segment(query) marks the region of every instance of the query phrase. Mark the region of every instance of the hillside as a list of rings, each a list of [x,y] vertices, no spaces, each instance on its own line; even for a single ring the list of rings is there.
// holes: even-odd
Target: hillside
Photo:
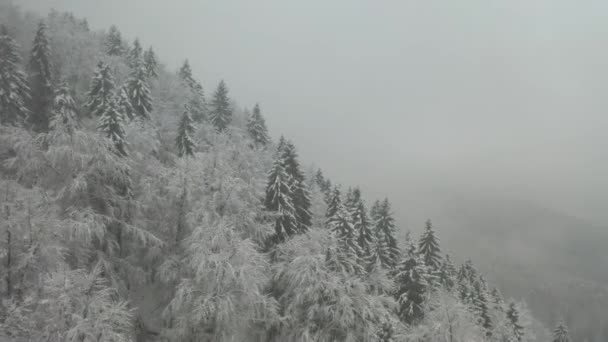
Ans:
[[[3,219],[0,223],[0,338],[4,341],[379,341],[547,341],[550,337],[546,329],[533,317],[524,302],[509,300],[470,261],[454,264],[452,260],[466,260],[470,249],[451,259],[444,254],[453,247],[441,244],[432,222],[427,220],[423,234],[401,238],[389,199],[367,199],[356,184],[340,184],[338,175],[325,176],[321,169],[306,171],[299,159],[296,144],[286,136],[274,141],[267,129],[262,106],[252,103],[241,109],[229,89],[230,80],[221,81],[214,90],[203,89],[187,59],[175,70],[166,66],[144,39],[123,37],[118,26],[98,31],[73,14],[54,11],[44,17],[0,4],[0,206]],[[562,321],[555,330],[555,338],[566,338],[569,332]]]

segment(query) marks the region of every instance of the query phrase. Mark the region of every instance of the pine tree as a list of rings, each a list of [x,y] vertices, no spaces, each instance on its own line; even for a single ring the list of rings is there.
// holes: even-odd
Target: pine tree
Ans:
[[[143,50],[138,38],[136,38],[133,43],[133,45],[130,50],[127,57],[127,60],[129,64],[132,68],[137,68],[139,67],[142,60],[143,55]]]
[[[275,160],[269,173],[265,199],[264,203],[266,210],[277,213],[275,221],[275,234],[274,238],[275,242],[279,242],[284,241],[287,237],[295,234],[298,230],[294,206],[292,202],[292,190],[290,186],[290,178],[285,170],[283,161],[279,156]]]
[[[115,149],[118,155],[122,156],[126,156],[126,143],[125,138],[126,136],[124,128],[124,114],[119,109],[114,98],[105,106],[105,110],[100,119],[100,123],[98,128],[107,138],[111,139],[114,144]]]
[[[129,99],[135,115],[143,119],[149,119],[152,108],[152,101],[146,77],[146,72],[142,63],[137,63],[132,72],[126,86]]]
[[[412,325],[421,321],[424,317],[424,303],[429,286],[428,279],[428,270],[420,256],[414,253],[415,247],[411,244],[406,250],[412,251],[406,254],[397,267],[395,278],[397,288],[395,294],[398,304],[398,316],[406,323]]]
[[[431,221],[427,219],[426,224],[426,228],[424,233],[419,242],[419,251],[423,257],[425,264],[434,270],[438,270],[438,269],[441,264],[441,260],[439,242],[432,227]]]
[[[57,89],[54,100],[54,105],[53,116],[50,123],[50,127],[55,130],[63,128],[71,135],[76,127],[77,125],[77,121],[76,104],[70,93],[70,90],[67,83],[63,82]]]
[[[117,27],[114,25],[112,25],[109,30],[107,38],[105,43],[106,51],[108,55],[117,56],[121,56],[124,52],[124,45],[121,34]]]
[[[86,105],[93,114],[99,116],[106,112],[108,106],[113,100],[113,94],[115,86],[113,77],[110,70],[110,66],[101,61],[98,64],[93,77],[88,94],[88,100]]]
[[[194,152],[195,145],[192,137],[194,133],[194,128],[192,120],[190,113],[189,108],[186,106],[178,127],[178,133],[176,139],[176,143],[178,150],[178,154],[180,157],[185,156],[192,156]]]
[[[394,220],[389,201],[386,197],[383,202],[376,201],[371,211],[371,216],[377,243],[383,247],[381,258],[383,265],[388,268],[393,268],[397,263],[399,255],[399,251],[395,234],[396,230]]]
[[[358,238],[357,240],[363,254],[362,257],[367,258],[371,255],[372,249],[375,243],[375,238],[370,221],[368,217],[366,207],[361,199],[357,205],[352,213],[353,221],[357,234]]]
[[[310,193],[306,184],[304,175],[301,170],[295,145],[291,141],[287,141],[282,144],[280,144],[278,153],[281,155],[286,172],[290,178],[290,186],[292,190],[292,202],[294,206],[298,225],[298,231],[303,232],[309,229],[311,225],[312,217],[310,213],[311,202]]]
[[[20,68],[21,58],[19,54],[19,47],[15,41],[9,35],[5,26],[0,26],[0,125],[16,124],[22,122],[27,118],[29,111],[26,106],[26,101],[30,100],[30,89],[27,84],[26,75]]]
[[[517,341],[522,341],[523,336],[524,332],[524,328],[519,322],[519,312],[514,302],[511,302],[508,309],[506,313],[507,318],[509,321],[513,330],[513,335]]]
[[[44,131],[48,130],[49,120],[51,113],[51,106],[54,92],[53,91],[50,61],[50,49],[46,31],[47,29],[44,22],[40,22],[34,39],[29,66],[29,82],[31,89],[31,115],[29,120],[33,127],[37,131]]]
[[[570,342],[570,338],[569,336],[568,329],[564,322],[563,321],[559,323],[558,323],[553,332],[554,333],[553,338],[553,342]]]
[[[456,279],[455,280],[456,274],[456,270],[454,265],[451,260],[449,255],[446,256],[441,265],[439,272],[439,280],[442,285],[448,290],[450,290],[454,287]]]
[[[247,131],[250,137],[253,141],[256,146],[266,146],[270,139],[268,135],[268,131],[266,125],[265,120],[261,114],[260,107],[257,103],[254,107],[252,115],[249,117],[247,125]]]
[[[232,110],[230,105],[230,101],[228,95],[228,90],[224,81],[222,80],[219,84],[214,94],[213,99],[211,103],[212,108],[209,118],[211,122],[219,132],[223,131],[227,128],[230,123],[232,119]]]
[[[189,99],[189,105],[191,109],[192,113],[192,117],[195,122],[201,122],[205,120],[207,115],[207,107],[203,89],[202,85],[194,79],[191,68],[187,59],[184,63],[177,74],[186,87],[190,90]]]
[[[356,231],[350,214],[344,205],[340,204],[335,212],[328,220],[327,224],[332,233],[337,237],[340,242],[340,247],[343,253],[353,262],[358,265],[360,260],[360,256],[363,254],[357,240]]]
[[[483,279],[481,278],[475,282],[473,286],[474,290],[474,296],[475,296],[473,304],[474,304],[475,310],[479,318],[480,325],[485,329],[487,337],[491,335],[491,330],[493,326],[491,317],[490,316],[490,311],[488,295],[487,289],[487,285]]]
[[[144,66],[146,73],[147,77],[152,78],[158,78],[157,67],[158,69],[158,64],[156,55],[151,46],[149,48],[144,54],[143,58],[144,62]]]
[[[117,99],[117,104],[120,111],[124,114],[125,118],[128,118],[129,120],[133,120],[135,116],[135,111],[131,103],[126,83],[118,90]]]
[[[342,204],[341,199],[341,195],[340,190],[338,186],[335,186],[329,198],[327,210],[326,214],[326,218],[329,219],[333,217],[338,210],[338,209]]]

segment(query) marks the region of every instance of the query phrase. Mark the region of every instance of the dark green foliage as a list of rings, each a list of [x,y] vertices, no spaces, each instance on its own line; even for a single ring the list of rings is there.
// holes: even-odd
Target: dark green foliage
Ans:
[[[418,249],[419,247],[419,252],[422,256],[425,263],[428,266],[433,270],[438,270],[441,264],[441,260],[439,242],[432,227],[431,221],[427,219],[426,224],[425,231],[419,242]]]
[[[145,68],[142,63],[138,63],[134,67],[130,77],[127,83],[126,88],[130,102],[136,117],[143,119],[149,119],[152,108],[152,100],[147,81],[147,77]]]
[[[506,315],[510,323],[513,330],[513,335],[517,341],[522,341],[523,336],[524,332],[524,327],[520,324],[519,319],[519,312],[514,302],[510,302]]]
[[[121,34],[117,27],[114,25],[112,25],[109,30],[108,35],[105,42],[106,51],[108,55],[116,56],[120,56],[124,53],[125,49]]]
[[[382,265],[387,268],[393,268],[397,263],[399,256],[399,250],[397,244],[397,240],[395,237],[396,230],[394,220],[389,201],[385,198],[383,202],[376,201],[373,206],[370,214],[373,224],[376,243],[380,248],[376,247],[379,253],[379,257]]]
[[[157,67],[158,69],[158,63],[156,55],[151,46],[146,52],[145,52],[143,56],[144,66],[146,73],[147,77],[152,78],[158,78]]]
[[[178,127],[178,133],[176,139],[176,143],[178,150],[178,154],[180,157],[185,156],[192,156],[194,151],[194,147],[195,145],[192,137],[194,133],[194,128],[191,116],[190,115],[189,108],[186,106]]]
[[[290,186],[292,190],[292,202],[295,209],[296,219],[298,223],[298,231],[303,232],[309,229],[312,223],[312,217],[310,213],[311,202],[310,193],[307,187],[304,176],[301,170],[295,145],[291,141],[287,141],[282,144],[280,144],[278,152],[282,159],[284,164],[285,170],[290,180]]]
[[[564,322],[560,322],[555,328],[553,332],[553,341],[551,342],[570,342],[570,338],[569,336],[568,329]]]
[[[48,131],[49,119],[51,115],[51,105],[54,93],[52,83],[50,60],[50,52],[49,41],[46,33],[47,29],[45,23],[40,21],[34,40],[29,63],[29,82],[31,90],[31,111],[29,120],[35,131]]]
[[[422,259],[414,253],[408,253],[397,266],[395,277],[397,289],[395,293],[395,297],[398,303],[398,315],[406,324],[415,324],[424,318],[424,311],[423,307],[427,291],[429,290],[428,275],[428,270]],[[414,250],[413,245],[407,250]]]
[[[113,99],[115,86],[113,77],[110,70],[110,66],[101,61],[99,61],[90,85],[90,89],[88,93],[88,100],[86,105],[93,114],[99,116],[106,112],[106,110],[110,103]]]
[[[195,122],[201,122],[205,120],[207,115],[207,107],[204,95],[203,87],[199,82],[194,79],[191,68],[187,59],[184,63],[180,69],[178,75],[181,80],[186,87],[190,90],[189,99],[189,106],[191,109],[192,117]]]
[[[115,101],[111,100],[107,105],[104,112],[101,116],[98,128],[104,135],[113,141],[117,154],[121,156],[127,156],[124,126],[124,114],[119,109]]]
[[[0,31],[0,125],[17,124],[23,122],[29,113],[29,111],[26,106],[26,102],[30,97],[30,89],[27,84],[26,75],[20,68],[21,58],[19,54],[19,47],[13,38],[9,36],[6,27],[2,26]]]
[[[284,162],[279,156],[274,162],[268,176],[268,184],[266,190],[266,194],[264,203],[266,210],[276,213],[275,226],[275,231],[274,242],[284,241],[287,237],[295,234],[298,230],[294,206],[292,200],[292,190],[290,186],[290,178],[286,172],[284,166]]]
[[[230,105],[230,101],[228,95],[228,89],[223,79],[219,84],[213,96],[213,99],[211,103],[211,110],[209,119],[216,129],[220,132],[224,131],[228,126],[232,120],[232,109]]]
[[[256,146],[266,146],[270,139],[268,135],[268,131],[266,125],[265,120],[261,114],[260,108],[259,104],[256,104],[251,115],[248,120],[247,127],[247,131],[250,137],[253,141]]]

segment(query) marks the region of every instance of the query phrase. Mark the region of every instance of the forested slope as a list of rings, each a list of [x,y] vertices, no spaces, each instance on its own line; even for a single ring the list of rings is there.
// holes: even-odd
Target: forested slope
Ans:
[[[106,31],[91,31],[86,22],[67,13],[53,12],[42,18],[3,4],[0,9],[0,184],[1,215],[0,228],[0,338],[10,341],[515,341],[546,341],[551,338],[529,313],[524,304],[503,299],[500,291],[489,284],[470,261],[455,266],[442,252],[435,229],[429,220],[422,237],[399,240],[389,199],[365,200],[357,186],[338,185],[339,174],[330,180],[319,170],[310,171],[300,163],[295,144],[285,137],[272,142],[259,104],[240,109],[223,80],[213,91],[205,91],[186,60],[179,70],[170,70],[161,64],[153,49],[135,38],[130,44],[115,26]],[[561,324],[555,331],[556,338],[566,337],[567,329]]]

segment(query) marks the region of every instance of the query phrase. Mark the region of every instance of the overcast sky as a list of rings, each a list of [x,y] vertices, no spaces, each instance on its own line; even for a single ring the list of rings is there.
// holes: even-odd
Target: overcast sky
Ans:
[[[432,202],[446,193],[473,192],[531,200],[562,211],[596,221],[608,221],[608,152],[608,1],[523,0],[415,1],[329,0],[170,0],[19,0],[23,7],[45,11],[52,7],[86,17],[93,28],[100,29],[115,23],[128,38],[139,37],[145,45],[151,44],[170,68],[177,68],[186,57],[210,94],[220,78],[226,80],[232,95],[242,106],[251,106],[259,100],[273,136],[283,133],[295,142],[304,160],[321,166],[327,174],[347,184],[360,184],[369,196],[390,196],[403,222],[419,201]]]

